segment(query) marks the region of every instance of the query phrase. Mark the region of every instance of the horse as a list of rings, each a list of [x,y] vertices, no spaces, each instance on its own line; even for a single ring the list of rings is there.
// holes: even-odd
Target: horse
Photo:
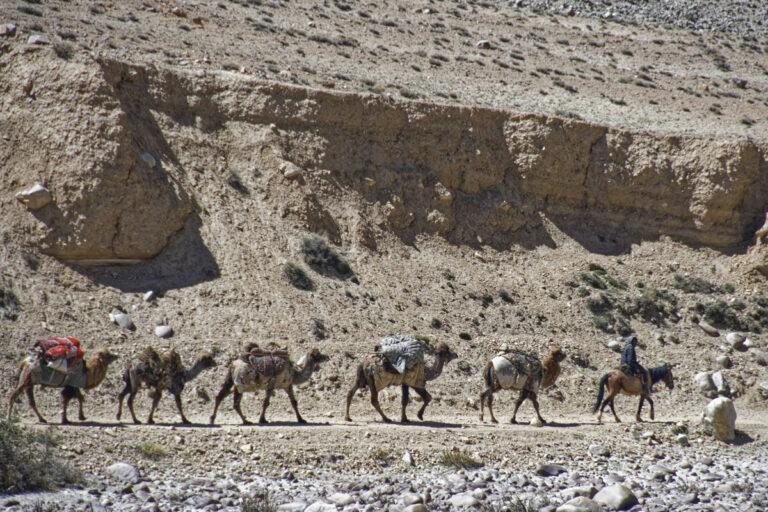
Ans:
[[[593,414],[599,411],[597,422],[601,423],[604,409],[609,404],[616,421],[621,422],[614,408],[614,400],[617,395],[622,393],[632,396],[640,395],[640,400],[636,416],[636,422],[642,422],[641,413],[644,401],[648,401],[650,405],[650,419],[654,420],[654,401],[644,393],[642,380],[636,376],[627,374],[619,370],[615,370],[606,374],[600,379],[597,400],[593,410]],[[661,366],[653,368],[649,371],[652,386],[662,380],[670,391],[674,388],[674,378],[672,372],[672,365],[665,363]],[[603,399],[606,386],[608,390],[608,397]]]

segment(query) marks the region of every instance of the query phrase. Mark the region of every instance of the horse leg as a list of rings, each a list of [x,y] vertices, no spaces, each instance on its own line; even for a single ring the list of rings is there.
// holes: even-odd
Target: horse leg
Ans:
[[[636,415],[636,421],[638,422],[642,422],[641,413],[642,407],[646,398],[641,392],[638,409]]]
[[[516,401],[512,417],[510,421],[511,424],[517,424],[516,417],[519,408],[524,401],[528,396],[528,392],[525,390],[521,390],[520,395]]]
[[[123,388],[118,396],[118,408],[116,416],[116,420],[120,420],[122,415],[124,398],[130,393],[131,388],[130,381],[126,380]]]
[[[615,410],[614,403],[614,397],[611,397],[609,402],[610,408],[614,416],[617,423],[621,423],[621,421],[617,415]]]
[[[241,409],[241,401],[243,394],[235,387],[233,394],[233,407],[240,417],[243,425],[251,425],[252,423],[246,419]]]
[[[298,403],[293,390],[293,386],[289,386],[286,390],[292,407],[296,415],[297,421],[300,424],[306,424],[307,422],[301,416],[298,409]]]
[[[538,420],[542,425],[548,423],[544,420],[540,414],[539,409],[539,404],[537,399],[537,395],[534,391],[529,394],[529,397],[533,404]]]
[[[409,402],[409,387],[404,384],[400,386],[402,390],[401,403],[401,423],[408,423],[409,421],[406,414],[406,409]]]
[[[415,388],[415,390],[419,395],[422,399],[423,403],[417,415],[420,421],[423,421],[423,416],[426,408],[432,400],[432,396],[429,393],[425,388]]]
[[[263,401],[261,414],[259,420],[259,424],[267,424],[268,422],[266,419],[265,414],[270,402],[272,396],[274,391],[270,388],[267,388],[265,392],[265,397]]]
[[[147,424],[155,424],[153,417],[155,411],[160,401],[162,395],[162,391],[158,388],[155,388],[150,394],[152,401],[150,410],[147,422]]]
[[[385,423],[391,423],[391,420],[385,415],[381,409],[378,397],[378,391],[373,384],[370,386],[371,398],[371,402],[375,410],[381,415],[382,419]]]
[[[181,396],[181,389],[177,392],[173,393],[176,405],[182,420],[182,424],[188,425],[191,423],[186,417],[183,411]]]
[[[646,400],[649,402],[650,406],[650,420],[654,421],[654,404],[653,400],[649,397],[646,397]]]
[[[225,380],[225,381],[215,399],[214,405],[214,409],[209,419],[209,423],[212,425],[214,424],[218,409],[222,401],[231,393],[234,386],[233,377],[232,379],[231,371],[229,371]]]
[[[35,402],[34,393],[34,385],[30,383],[26,388],[26,392],[29,404],[31,408],[36,415],[40,423],[48,423],[43,417],[38,410]]]

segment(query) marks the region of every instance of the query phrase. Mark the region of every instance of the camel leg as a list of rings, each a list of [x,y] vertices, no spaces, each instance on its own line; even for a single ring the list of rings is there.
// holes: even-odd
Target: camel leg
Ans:
[[[191,423],[184,414],[182,404],[181,395],[181,391],[177,392],[179,393],[174,393],[174,397],[177,409],[178,409],[183,424],[188,425]]]
[[[378,390],[372,385],[370,386],[371,398],[371,402],[375,410],[381,415],[382,419],[385,423],[391,423],[391,420],[385,415],[381,409],[378,397]]]
[[[137,386],[135,386],[131,382],[131,388],[128,395],[127,404],[130,413],[134,424],[141,424],[141,422],[136,416],[134,408],[134,403],[135,397],[137,393]]]
[[[542,425],[548,423],[544,420],[540,414],[539,408],[539,404],[537,399],[537,395],[534,391],[529,394],[529,397],[533,404],[538,420]]]
[[[359,388],[356,383],[350,390],[347,395],[346,406],[346,410],[345,421],[352,421],[350,414],[350,408],[354,395]]]
[[[423,421],[423,416],[426,408],[432,400],[432,397],[425,388],[414,388],[418,395],[422,398],[423,403],[420,409],[417,414],[420,421]]]
[[[493,389],[489,389],[488,400],[488,407],[490,415],[491,421],[492,423],[497,424],[498,422],[494,415],[492,407],[493,405],[494,394],[494,390]]]
[[[293,386],[289,386],[286,390],[292,407],[295,413],[297,418],[297,422],[300,424],[306,424],[307,422],[301,416],[298,409],[298,403],[293,390]]]
[[[524,390],[521,390],[520,395],[516,401],[515,406],[512,417],[510,421],[511,424],[517,424],[516,417],[519,408],[524,401],[528,396],[528,392]]]
[[[484,420],[484,409],[486,397],[486,392],[487,394],[488,389],[485,389],[480,395],[480,410],[479,419],[482,423]]]
[[[214,424],[218,409],[222,401],[231,393],[234,386],[233,379],[231,373],[232,372],[228,372],[226,379],[215,399],[214,408],[212,415],[210,417],[209,422],[212,426]]]
[[[44,423],[48,423],[42,416],[38,410],[35,402],[34,393],[34,387],[31,383],[25,388],[29,404],[31,408],[38,418],[39,422]]]
[[[156,388],[149,393],[152,399],[151,406],[147,422],[147,424],[155,424],[153,417],[155,411],[159,403],[162,396],[162,392],[160,389]]]
[[[12,410],[15,402],[20,394],[24,391],[26,387],[30,385],[29,379],[29,373],[20,375],[19,383],[14,391],[9,395],[8,408],[8,420],[11,420]]]
[[[78,399],[78,417],[79,421],[85,421],[86,419],[84,412],[83,406],[84,400],[84,396],[80,389],[75,387],[67,386],[62,391],[62,397],[66,400],[67,404],[73,398]]]
[[[125,384],[118,396],[118,408],[116,418],[118,421],[121,419],[123,408],[123,402],[125,397],[130,393],[131,389],[131,385],[129,380],[125,380]]]
[[[270,403],[271,398],[274,392],[271,388],[265,389],[265,397],[263,401],[261,414],[259,420],[259,424],[267,424],[268,422],[265,415],[268,407]]]
[[[402,388],[401,405],[401,423],[409,423],[406,413],[406,409],[409,402],[409,387],[404,384],[400,387]]]
[[[61,424],[69,424],[69,421],[67,417],[68,407],[71,400],[77,396],[77,389],[69,386],[65,386],[61,391],[62,401],[63,408],[62,409]]]
[[[233,407],[240,417],[243,425],[251,425],[252,423],[246,419],[241,409],[241,401],[243,394],[235,387],[233,394]]]

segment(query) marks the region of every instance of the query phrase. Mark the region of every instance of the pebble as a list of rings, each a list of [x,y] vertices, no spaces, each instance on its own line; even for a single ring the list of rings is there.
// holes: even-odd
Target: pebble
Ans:
[[[449,503],[454,507],[460,508],[461,507],[470,508],[479,505],[479,500],[470,494],[458,494],[453,496],[449,499]]]
[[[567,470],[564,466],[553,464],[541,464],[536,467],[535,473],[540,476],[556,476],[563,473],[567,472]]]
[[[628,488],[621,484],[614,484],[601,489],[594,497],[594,501],[600,504],[619,510],[625,510],[638,504],[638,500],[634,493]]]
[[[297,179],[302,176],[302,169],[297,166],[291,162],[284,162],[280,167],[280,169],[286,179],[292,180]]]
[[[17,27],[16,25],[11,23],[6,23],[8,24],[0,24],[0,36],[5,36],[10,37],[15,35]]]
[[[154,168],[156,164],[156,160],[154,156],[150,153],[148,152],[144,152],[141,156],[141,160],[147,164],[150,168]]]
[[[602,512],[602,507],[598,503],[587,497],[580,496],[570,500],[556,509],[556,512]]]
[[[106,472],[113,478],[122,482],[131,483],[137,483],[140,479],[140,473],[137,468],[127,463],[115,463],[106,468]]]
[[[144,293],[143,298],[144,302],[152,302],[156,297],[156,292],[155,292],[151,290]]]
[[[48,189],[39,183],[37,183],[29,188],[18,192],[15,196],[17,200],[23,204],[30,210],[37,210],[42,208],[52,202],[52,194]]]
[[[414,466],[415,463],[413,458],[409,451],[405,451],[403,454],[402,459],[403,463],[407,465],[408,466]]]
[[[154,331],[156,336],[163,338],[168,338],[172,336],[174,332],[171,326],[165,325],[160,325],[155,327]]]
[[[714,327],[703,320],[701,320],[698,324],[701,329],[707,334],[713,337],[718,337],[720,334],[718,330]]]
[[[33,45],[46,45],[50,44],[50,40],[46,35],[40,34],[35,34],[28,37],[28,44]]]
[[[338,506],[345,507],[343,506],[349,505],[355,502],[355,500],[353,496],[347,493],[335,493],[328,497],[329,500]]]
[[[588,451],[591,455],[598,457],[606,457],[610,456],[610,450],[606,446],[599,444],[594,444],[589,446]]]
[[[491,44],[489,40],[479,40],[476,44],[477,47],[481,49],[489,49],[491,48]]]
[[[744,345],[746,338],[744,335],[735,332],[731,332],[726,335],[726,340],[731,347],[736,350],[740,351],[744,351],[747,349]]]
[[[117,311],[117,312],[110,313],[110,320],[122,328],[128,330],[132,331],[136,329],[135,325],[129,315],[125,313]]]

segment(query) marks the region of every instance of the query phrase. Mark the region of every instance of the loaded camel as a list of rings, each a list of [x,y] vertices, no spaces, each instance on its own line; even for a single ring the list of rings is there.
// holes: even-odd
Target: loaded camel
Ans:
[[[654,404],[652,399],[644,392],[642,380],[637,376],[625,373],[620,370],[615,370],[604,375],[599,382],[597,400],[593,409],[593,413],[599,412],[597,419],[598,423],[602,423],[602,415],[605,407],[609,405],[616,421],[621,422],[614,408],[614,398],[621,393],[632,396],[641,396],[636,416],[636,422],[642,422],[641,413],[644,401],[648,401],[650,405],[650,419],[654,420]],[[674,379],[671,365],[666,363],[661,366],[653,368],[649,371],[652,386],[662,380],[670,390],[674,389]],[[606,387],[608,391],[608,397],[603,399]]]
[[[196,378],[203,371],[216,365],[213,355],[210,351],[202,351],[191,368],[185,369],[179,355],[174,349],[160,354],[151,347],[147,347],[135,358],[129,362],[123,374],[124,387],[118,396],[119,402],[117,414],[117,420],[121,419],[123,407],[123,400],[127,394],[128,398],[127,404],[134,424],[142,423],[136,417],[134,409],[134,399],[137,392],[143,387],[149,388],[152,401],[147,423],[154,424],[153,416],[162,396],[162,391],[166,390],[173,395],[183,424],[190,424],[183,411],[181,397],[185,385]]]
[[[554,385],[561,372],[560,363],[566,358],[566,354],[558,347],[552,346],[542,361],[531,355],[515,351],[502,354],[495,357],[487,363],[483,371],[483,376],[486,387],[480,396],[480,421],[484,420],[484,406],[487,401],[492,423],[498,423],[492,410],[493,394],[501,389],[520,390],[520,395],[515,403],[514,411],[510,422],[515,425],[517,410],[526,399],[530,399],[534,407],[538,420],[543,426],[546,422],[540,414],[537,394],[541,388],[547,388]]]
[[[259,420],[260,425],[268,423],[265,414],[275,389],[285,389],[298,422],[302,425],[306,423],[299,413],[297,401],[292,387],[309,381],[314,372],[318,370],[321,363],[330,359],[316,348],[304,355],[295,365],[288,357],[287,351],[262,350],[255,346],[248,346],[246,355],[231,362],[228,366],[225,380],[215,400],[213,413],[210,417],[210,424],[214,424],[220,403],[228,394],[233,393],[233,407],[240,417],[244,426],[251,424],[244,415],[240,405],[243,394],[247,392],[266,391]]]
[[[79,405],[78,417],[80,421],[85,421],[83,407],[84,397],[80,389],[90,390],[101,384],[105,377],[110,364],[119,357],[106,349],[98,349],[76,369],[66,374],[61,373],[43,366],[35,355],[27,356],[19,366],[20,370],[16,389],[10,395],[8,405],[8,418],[10,419],[14,402],[22,391],[26,391],[29,404],[41,423],[46,423],[46,421],[37,409],[34,396],[34,385],[40,385],[46,387],[62,388],[61,392],[63,404],[61,419],[61,424],[68,424],[67,411],[69,403],[73,398],[77,398]]]
[[[382,412],[378,398],[378,392],[390,386],[401,386],[402,391],[401,410],[401,422],[407,423],[406,408],[409,402],[409,387],[413,388],[422,399],[423,403],[417,414],[418,419],[423,421],[423,415],[427,405],[431,402],[432,398],[425,388],[426,382],[434,380],[440,376],[445,365],[459,356],[444,343],[440,343],[435,350],[435,360],[431,366],[426,366],[423,362],[401,374],[392,369],[386,359],[380,354],[368,354],[357,367],[355,382],[347,395],[345,421],[352,421],[349,413],[352,400],[358,389],[369,389],[372,405],[386,423],[391,423],[390,419]]]

